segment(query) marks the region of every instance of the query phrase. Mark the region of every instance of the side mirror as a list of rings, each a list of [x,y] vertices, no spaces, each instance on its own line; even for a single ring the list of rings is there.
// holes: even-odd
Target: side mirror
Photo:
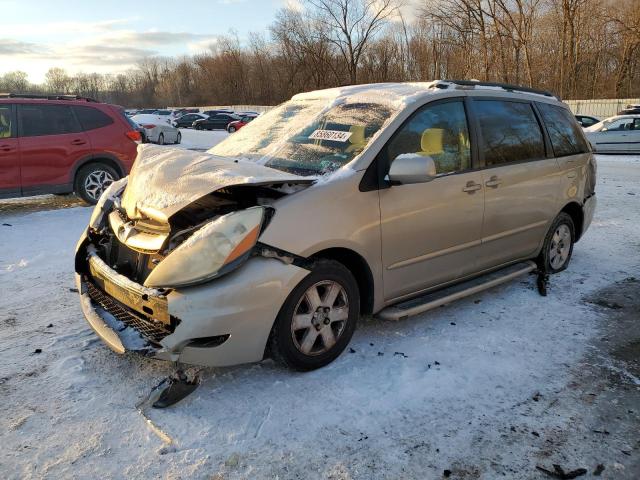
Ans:
[[[388,176],[389,181],[393,184],[407,184],[424,183],[433,180],[436,176],[436,166],[434,161],[431,157],[412,153],[398,155],[391,164]]]

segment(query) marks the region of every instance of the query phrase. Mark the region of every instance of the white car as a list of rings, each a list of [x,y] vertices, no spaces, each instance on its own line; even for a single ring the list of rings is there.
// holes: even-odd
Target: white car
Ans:
[[[150,142],[162,145],[167,144],[179,144],[181,141],[181,132],[171,124],[171,117],[152,114],[140,114],[130,118],[144,129],[147,139]]]
[[[590,142],[594,150],[599,153],[640,153],[640,114],[632,114],[630,115],[620,115],[608,118],[602,121],[584,129],[585,135]]]

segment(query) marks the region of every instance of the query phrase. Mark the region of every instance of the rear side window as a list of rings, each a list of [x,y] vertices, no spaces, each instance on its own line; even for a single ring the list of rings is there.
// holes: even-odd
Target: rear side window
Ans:
[[[84,131],[91,130],[107,126],[113,123],[113,120],[106,114],[96,108],[83,106],[74,106],[73,109]]]
[[[580,127],[575,120],[572,114],[564,108],[557,106],[544,103],[536,103],[541,114],[549,135],[555,156],[559,157],[588,152],[589,149]]]
[[[11,112],[12,108],[11,105],[0,105],[0,138],[10,138],[12,135],[12,117]]]
[[[76,133],[81,131],[80,126],[72,112],[70,106],[62,105],[21,104],[19,107],[19,117],[21,129],[21,135],[25,137]]]
[[[531,104],[527,103],[493,100],[474,100],[474,110],[479,121],[483,142],[484,157],[486,166],[498,165],[513,162],[535,160],[545,158],[544,138]]]

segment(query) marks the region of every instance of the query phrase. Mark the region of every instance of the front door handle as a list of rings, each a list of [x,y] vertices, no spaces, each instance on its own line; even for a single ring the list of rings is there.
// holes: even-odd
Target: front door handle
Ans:
[[[0,151],[9,152],[15,149],[9,145],[0,145]]]
[[[71,142],[72,145],[82,145],[86,144],[86,141],[81,139],[76,139]]]
[[[464,192],[468,192],[466,193],[472,194],[476,191],[481,189],[482,188],[481,184],[476,183],[473,181],[469,181],[466,185],[462,190]]]
[[[496,176],[495,175],[491,177],[490,178],[485,184],[486,186],[492,188],[496,188],[500,185],[502,184],[502,180],[501,180]]]

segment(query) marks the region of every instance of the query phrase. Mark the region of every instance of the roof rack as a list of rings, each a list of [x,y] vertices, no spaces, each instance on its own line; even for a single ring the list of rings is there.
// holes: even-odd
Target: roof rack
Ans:
[[[514,85],[510,84],[493,82],[486,82],[471,80],[442,80],[443,83],[434,84],[436,88],[447,88],[448,84],[452,84],[467,87],[495,87],[504,89],[506,91],[531,93],[550,97],[560,100],[557,96],[548,91],[536,89],[528,87]]]
[[[0,98],[16,98],[35,99],[58,100],[83,100],[89,102],[99,103],[98,101],[92,98],[76,95],[54,94],[50,95],[32,94],[1,93],[0,94]]]

